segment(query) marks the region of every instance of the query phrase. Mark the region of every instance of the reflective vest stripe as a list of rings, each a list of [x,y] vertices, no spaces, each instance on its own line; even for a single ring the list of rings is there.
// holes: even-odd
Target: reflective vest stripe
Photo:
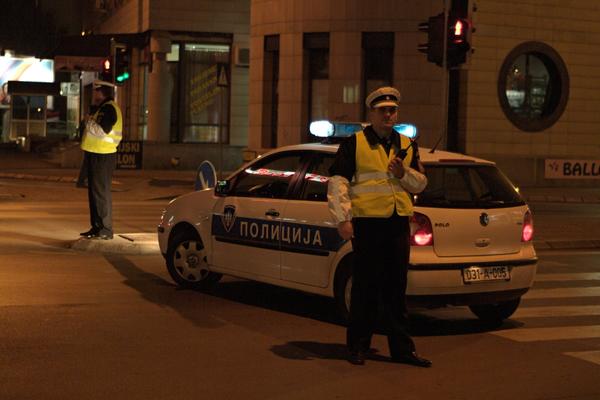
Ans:
[[[388,179],[393,179],[394,175],[390,172],[370,172],[366,173],[356,173],[355,175],[355,179],[356,183],[357,183],[363,182],[367,180]]]
[[[354,195],[370,193],[386,193],[391,195],[395,192],[403,191],[403,188],[398,184],[395,183],[387,186],[373,185],[354,187],[351,190],[351,196]]]

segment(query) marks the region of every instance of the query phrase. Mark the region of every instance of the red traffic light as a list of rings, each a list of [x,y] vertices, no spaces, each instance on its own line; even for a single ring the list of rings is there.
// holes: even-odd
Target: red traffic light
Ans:
[[[452,21],[450,26],[451,30],[451,35],[450,39],[456,44],[462,43],[466,40],[466,36],[469,28],[469,24],[468,21],[461,19],[456,19]]]
[[[463,23],[461,20],[457,20],[455,23],[454,28],[454,35],[457,36],[462,36],[463,34]]]
[[[105,71],[110,70],[111,66],[111,62],[108,58],[104,60],[102,66],[103,64],[103,68]]]

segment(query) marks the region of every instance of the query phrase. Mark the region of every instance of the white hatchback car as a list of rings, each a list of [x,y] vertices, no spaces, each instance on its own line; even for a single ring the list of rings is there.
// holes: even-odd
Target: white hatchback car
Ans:
[[[158,228],[158,240],[171,277],[182,287],[205,289],[216,283],[223,274],[249,279],[335,298],[342,314],[346,316],[349,305],[353,257],[351,243],[340,238],[328,211],[327,194],[328,170],[333,161],[338,145],[300,144],[276,149],[243,166],[215,188],[192,192],[173,200],[165,210]],[[409,304],[431,307],[450,305],[467,305],[481,319],[490,323],[498,323],[512,315],[518,306],[521,297],[531,287],[536,271],[537,259],[532,242],[533,226],[531,213],[516,189],[492,162],[459,154],[421,148],[420,153],[429,182],[424,192],[415,197],[415,213],[411,220],[411,248],[407,293]]]

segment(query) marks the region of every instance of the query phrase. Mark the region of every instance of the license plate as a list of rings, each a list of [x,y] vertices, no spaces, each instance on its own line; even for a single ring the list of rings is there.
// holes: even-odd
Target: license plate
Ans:
[[[464,283],[472,283],[492,281],[500,281],[498,280],[509,281],[510,279],[510,269],[506,266],[495,266],[485,267],[474,266],[463,269],[463,279]]]

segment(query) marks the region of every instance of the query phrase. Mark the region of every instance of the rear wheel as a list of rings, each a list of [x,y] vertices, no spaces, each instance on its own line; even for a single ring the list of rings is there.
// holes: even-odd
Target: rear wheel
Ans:
[[[336,272],[336,276],[334,284],[334,294],[337,308],[339,313],[343,320],[347,322],[349,319],[350,302],[351,298],[352,282],[352,272],[353,256],[351,253],[342,260]]]
[[[190,232],[183,231],[175,234],[169,244],[166,258],[168,271],[173,280],[180,286],[187,288],[205,290],[211,288],[221,279],[222,275],[209,271],[205,250],[202,242],[198,236]]]
[[[520,302],[520,298],[491,304],[473,305],[469,306],[470,310],[480,319],[484,322],[491,325],[500,325],[502,321],[510,317],[515,312],[518,307]]]

